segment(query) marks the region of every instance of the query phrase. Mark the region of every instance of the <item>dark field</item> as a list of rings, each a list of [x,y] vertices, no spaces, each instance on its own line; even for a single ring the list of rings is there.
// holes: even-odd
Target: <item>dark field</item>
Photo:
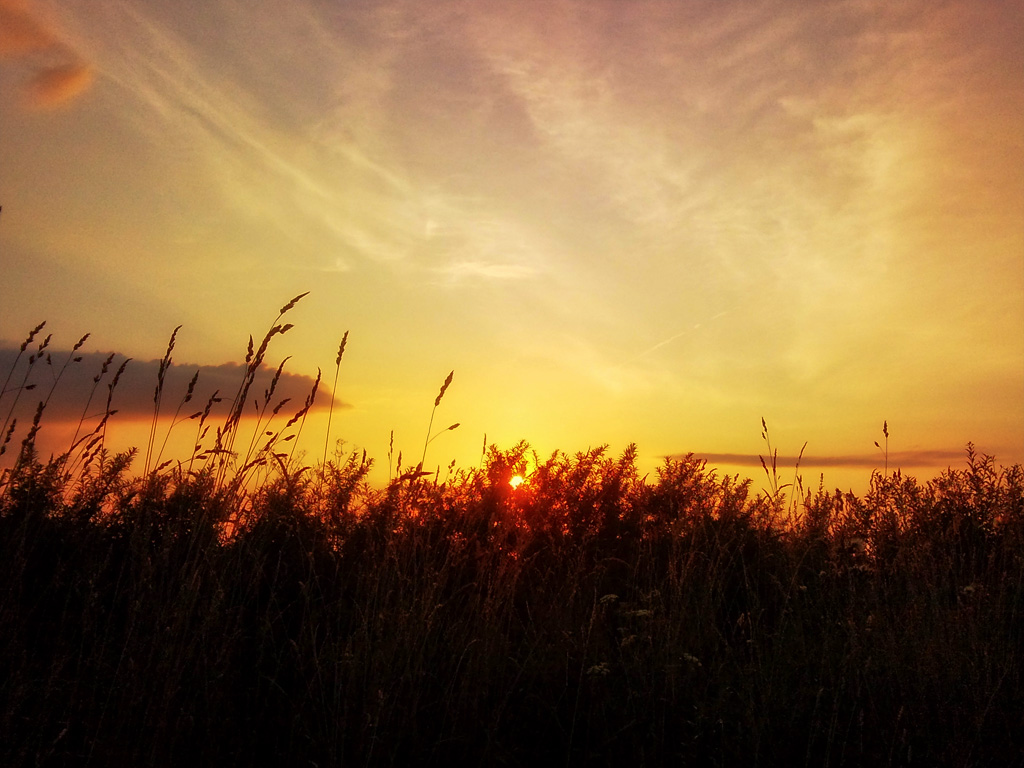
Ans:
[[[769,493],[753,495],[747,482],[719,476],[694,457],[666,462],[655,477],[638,477],[633,450],[535,457],[524,443],[505,451],[490,447],[479,468],[442,474],[398,471],[385,489],[366,485],[367,457],[347,453],[305,468],[291,459],[284,432],[246,456],[227,447],[239,425],[229,415],[209,450],[155,469],[132,468],[132,454],[107,455],[99,428],[66,455],[41,462],[29,435],[5,444],[15,456],[0,478],[0,765],[376,765],[1024,766],[1024,471],[967,450],[965,465],[923,485],[897,472],[876,472],[865,496],[781,488],[769,460]],[[515,474],[528,474],[519,489],[508,484]]]

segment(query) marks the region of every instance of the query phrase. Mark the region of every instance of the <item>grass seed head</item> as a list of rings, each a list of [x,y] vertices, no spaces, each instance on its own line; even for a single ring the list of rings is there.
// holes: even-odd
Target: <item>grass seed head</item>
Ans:
[[[340,365],[347,343],[349,333],[347,330],[344,334],[339,346],[336,361],[336,366]]]
[[[46,324],[46,321],[43,321],[34,328],[30,332],[20,347],[20,352],[24,352],[37,334],[39,333]]]
[[[298,295],[292,299],[279,310],[279,315],[283,315],[294,307],[302,298],[306,296],[309,292],[308,291]]]
[[[81,348],[88,339],[90,337],[90,333],[85,333],[81,338],[73,347],[72,352],[74,352]]]
[[[454,371],[451,371],[446,378],[435,400],[434,404],[435,408],[439,405],[447,389],[450,385],[452,383]]]

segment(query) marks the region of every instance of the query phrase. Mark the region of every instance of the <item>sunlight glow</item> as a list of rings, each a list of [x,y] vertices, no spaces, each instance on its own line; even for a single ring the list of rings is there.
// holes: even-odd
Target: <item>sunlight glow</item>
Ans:
[[[517,474],[511,478],[509,483],[513,489],[517,489],[525,480],[523,476]]]

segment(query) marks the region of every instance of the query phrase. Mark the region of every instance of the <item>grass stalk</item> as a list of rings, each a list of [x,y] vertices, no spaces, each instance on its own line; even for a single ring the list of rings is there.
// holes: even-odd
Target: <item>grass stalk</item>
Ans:
[[[448,388],[452,383],[454,371],[451,371],[447,376],[442,385],[436,398],[432,409],[422,455],[419,468],[422,469],[429,444],[440,434],[445,431],[453,430],[459,426],[459,424],[455,424],[438,433],[437,435],[431,436],[432,426],[436,411]]]

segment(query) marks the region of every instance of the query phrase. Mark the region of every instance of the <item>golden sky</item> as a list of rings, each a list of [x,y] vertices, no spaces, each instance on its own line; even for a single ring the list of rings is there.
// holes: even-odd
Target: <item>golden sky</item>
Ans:
[[[434,425],[462,424],[431,444],[427,465],[476,464],[484,437],[504,448],[526,438],[542,452],[637,443],[646,469],[670,454],[696,452],[729,472],[763,452],[762,416],[782,456],[805,449],[804,478],[862,488],[882,457],[874,446],[887,419],[891,460],[921,477],[961,463],[967,441],[1005,463],[1024,461],[1024,6],[1014,0],[775,2],[600,0],[509,2],[301,0],[179,2],[175,0],[0,0],[0,339],[13,348],[43,318],[64,350],[89,331],[88,350],[157,359],[180,323],[175,356],[185,382],[196,368],[242,361],[249,333],[259,338],[288,298],[310,290],[288,318],[296,327],[271,348],[270,362],[306,378],[323,368],[330,383],[340,336],[350,330],[332,431],[385,464],[389,441],[418,460],[436,392],[450,369],[456,373]]]

